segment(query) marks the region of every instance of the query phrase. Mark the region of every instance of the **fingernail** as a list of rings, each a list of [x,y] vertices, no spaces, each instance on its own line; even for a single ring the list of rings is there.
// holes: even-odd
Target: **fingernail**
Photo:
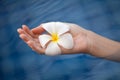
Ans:
[[[32,51],[35,51],[33,48]]]
[[[26,26],[24,23],[22,26]]]
[[[18,32],[22,29],[18,28],[17,31]]]
[[[21,35],[18,36],[21,38]]]
[[[27,25],[22,25],[22,29],[23,28]]]

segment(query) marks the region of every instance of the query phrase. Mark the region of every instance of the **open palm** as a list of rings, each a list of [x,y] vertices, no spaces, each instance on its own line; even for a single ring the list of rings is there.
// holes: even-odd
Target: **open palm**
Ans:
[[[87,52],[88,46],[87,33],[86,35],[87,31],[87,30],[84,29],[75,24],[67,23],[65,24],[68,24],[70,27],[70,33],[72,34],[74,43],[74,47],[71,49],[66,49],[61,46],[60,47],[62,51],[63,54],[78,53],[83,52]],[[26,25],[23,25],[22,28],[20,28],[17,30],[21,39],[27,44],[28,44],[28,46],[32,48],[32,50],[36,51],[36,52],[41,54],[44,53],[45,53],[45,49],[41,47],[40,43],[38,39],[38,36],[44,32],[46,31],[40,26],[34,28],[30,30]]]

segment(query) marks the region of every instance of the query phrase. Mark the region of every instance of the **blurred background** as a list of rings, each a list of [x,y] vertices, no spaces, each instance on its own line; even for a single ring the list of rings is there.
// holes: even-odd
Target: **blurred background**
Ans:
[[[96,58],[96,57],[84,54],[68,55],[52,56],[54,57],[44,55],[40,55],[30,49],[19,37],[17,32],[17,28],[20,28],[22,24],[25,24],[29,26],[29,28],[33,28],[39,25],[44,22],[55,21],[59,21],[76,23],[84,28],[91,30],[101,35],[113,40],[120,41],[120,0],[0,0],[0,80],[120,80],[120,63],[110,61],[102,59]]]

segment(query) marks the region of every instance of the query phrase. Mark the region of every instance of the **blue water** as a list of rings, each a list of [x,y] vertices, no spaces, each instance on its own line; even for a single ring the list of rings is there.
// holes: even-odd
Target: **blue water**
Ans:
[[[75,23],[85,28],[93,31],[101,35],[114,40],[119,41],[120,41],[120,0],[0,0],[0,80],[120,80],[120,63],[115,62],[97,58],[96,57],[84,54],[68,55],[56,56],[52,57],[43,55],[40,55],[33,51],[20,39],[16,30],[23,24],[25,24],[29,26],[29,28],[33,28],[44,22],[55,21],[59,21],[70,22]]]

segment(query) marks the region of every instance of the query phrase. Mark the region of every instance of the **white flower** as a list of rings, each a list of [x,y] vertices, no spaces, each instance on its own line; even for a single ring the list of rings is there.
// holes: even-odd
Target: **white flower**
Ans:
[[[61,50],[59,46],[57,45],[59,45],[67,49],[72,49],[74,44],[73,41],[72,35],[69,33],[68,32],[70,29],[68,25],[64,23],[60,22],[48,22],[50,23],[46,23],[42,24],[42,27],[50,34],[44,34],[39,36],[39,40],[42,47],[45,48],[47,44],[47,47],[45,51],[45,54],[48,55],[56,55],[61,53]]]

